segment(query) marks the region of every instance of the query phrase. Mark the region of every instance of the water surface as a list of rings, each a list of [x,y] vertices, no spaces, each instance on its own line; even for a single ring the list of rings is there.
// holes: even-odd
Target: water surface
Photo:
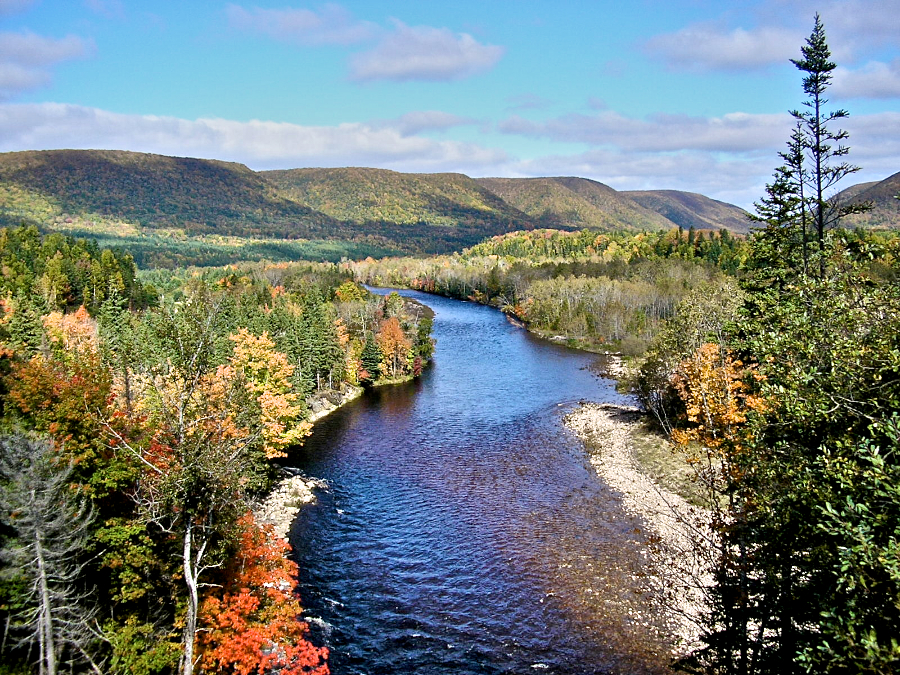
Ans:
[[[404,291],[435,309],[436,352],[433,365],[414,383],[377,389],[319,422],[300,454],[289,459],[310,475],[327,480],[329,487],[299,517],[290,535],[301,574],[300,589],[315,641],[329,645],[333,674],[428,673],[440,674],[549,673],[568,674],[664,672],[662,647],[638,612],[647,610],[645,600],[631,591],[643,569],[644,553],[636,523],[622,514],[618,498],[592,473],[581,445],[562,428],[562,415],[580,400],[624,402],[611,383],[591,373],[592,356],[537,339],[509,323],[501,313],[479,305]]]

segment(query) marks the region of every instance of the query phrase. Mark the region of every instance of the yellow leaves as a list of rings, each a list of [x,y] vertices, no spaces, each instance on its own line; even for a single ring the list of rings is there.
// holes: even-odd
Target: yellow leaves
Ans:
[[[290,390],[290,377],[293,373],[294,369],[283,353],[276,351],[274,343],[265,330],[261,336],[252,335],[246,328],[240,328],[237,333],[228,337],[234,342],[233,354],[229,361],[236,372],[244,376],[252,393],[259,395],[270,389]]]
[[[712,343],[705,343],[690,358],[682,362],[672,382],[684,403],[687,419],[693,426],[672,431],[673,440],[682,447],[696,441],[711,449],[718,449],[738,442],[741,426],[745,423],[750,412],[764,410],[764,400],[750,391],[746,380],[754,376],[754,369],[735,359],[730,351]]]
[[[244,328],[235,333],[229,337],[234,343],[232,356],[229,361],[230,367],[259,406],[259,422],[264,451],[267,458],[284,457],[284,448],[298,443],[310,433],[312,425],[304,420],[305,408],[293,391],[290,379],[294,369],[284,354],[276,350],[274,343],[266,331],[258,337]]]
[[[90,316],[83,304],[75,313],[65,314],[60,311],[54,311],[42,318],[49,340],[67,352],[75,352],[81,354],[95,354],[98,348],[97,324]]]

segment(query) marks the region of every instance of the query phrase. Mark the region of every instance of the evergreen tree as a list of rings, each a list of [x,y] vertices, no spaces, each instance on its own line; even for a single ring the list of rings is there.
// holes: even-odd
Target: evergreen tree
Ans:
[[[373,334],[368,334],[366,341],[360,357],[360,364],[363,371],[360,378],[360,382],[364,384],[370,384],[378,379],[381,374],[381,364],[384,357]]]
[[[859,171],[859,167],[842,160],[850,150],[843,143],[850,135],[844,130],[829,130],[829,123],[848,117],[849,113],[843,109],[826,111],[828,100],[825,95],[836,65],[832,60],[821,18],[816,13],[813,31],[801,49],[802,59],[791,60],[795,66],[806,74],[803,79],[803,89],[809,98],[803,103],[806,109],[790,111],[797,122],[796,132],[792,137],[786,165],[792,173],[791,179],[797,187],[796,195],[803,210],[802,221],[805,230],[807,214],[814,228],[820,262],[820,274],[824,263],[821,258],[825,248],[825,231],[845,215],[866,210],[865,206],[840,204],[833,198],[827,197],[827,192],[846,176]],[[801,147],[806,157],[801,157]]]

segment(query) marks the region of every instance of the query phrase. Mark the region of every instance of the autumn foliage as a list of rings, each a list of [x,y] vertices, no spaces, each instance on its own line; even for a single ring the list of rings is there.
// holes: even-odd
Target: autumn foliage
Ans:
[[[735,444],[751,410],[763,410],[763,400],[750,392],[747,380],[755,375],[754,369],[746,366],[728,350],[715,343],[705,343],[688,359],[682,362],[680,367],[673,377],[673,384],[685,406],[685,417],[689,425],[683,428],[674,429],[672,435],[675,442],[683,447],[695,441],[712,450],[724,450],[727,446]]]
[[[324,675],[328,673],[326,648],[317,648],[306,640],[307,625],[299,619],[301,608],[295,592],[296,565],[286,557],[288,544],[255,524],[251,514],[238,521],[237,553],[230,560],[222,575],[224,585],[209,594],[201,605],[201,618],[204,628],[199,639],[201,654],[201,666],[204,671],[248,675],[277,672],[283,675]]]
[[[228,365],[220,368],[219,377],[227,379],[233,376],[240,376],[248,393],[259,407],[259,420],[264,451],[267,458],[285,457],[284,448],[302,441],[311,431],[311,424],[303,419],[305,410],[297,394],[293,393],[290,378],[294,370],[284,354],[276,351],[274,343],[265,331],[258,337],[243,327],[229,337],[234,344],[233,353]]]

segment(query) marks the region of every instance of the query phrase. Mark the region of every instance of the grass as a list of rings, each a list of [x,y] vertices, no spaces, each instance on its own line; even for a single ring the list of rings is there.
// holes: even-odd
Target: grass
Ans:
[[[670,441],[652,426],[649,419],[645,418],[630,429],[631,447],[640,470],[645,473],[664,488],[679,495],[691,504],[697,506],[704,506],[706,500],[704,491],[695,479],[695,472],[681,453],[677,451]]]

